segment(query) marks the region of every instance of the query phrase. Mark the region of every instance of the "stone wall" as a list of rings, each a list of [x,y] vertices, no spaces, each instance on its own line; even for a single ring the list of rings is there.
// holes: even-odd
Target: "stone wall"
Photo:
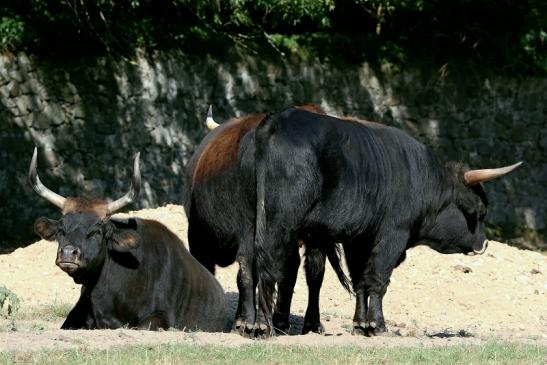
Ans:
[[[0,247],[6,247],[17,239],[20,245],[32,240],[32,222],[41,215],[59,216],[57,211],[33,193],[26,178],[33,147],[39,146],[39,173],[45,185],[64,195],[82,194],[101,197],[116,198],[127,192],[130,182],[132,156],[140,150],[144,185],[140,200],[132,209],[181,202],[184,167],[196,144],[205,134],[203,122],[208,104],[213,104],[217,122],[251,112],[274,110],[290,104],[313,102],[321,104],[330,113],[376,120],[403,128],[438,151],[444,158],[465,160],[473,167],[495,167],[525,160],[525,165],[511,176],[486,184],[491,206],[488,223],[508,235],[532,234],[545,232],[547,215],[547,114],[545,108],[547,97],[547,80],[536,78],[510,78],[442,70],[403,70],[392,67],[346,66],[262,59],[244,54],[230,57],[230,61],[211,58],[197,58],[177,52],[137,57],[135,61],[104,59],[37,59],[24,54],[0,56]]]

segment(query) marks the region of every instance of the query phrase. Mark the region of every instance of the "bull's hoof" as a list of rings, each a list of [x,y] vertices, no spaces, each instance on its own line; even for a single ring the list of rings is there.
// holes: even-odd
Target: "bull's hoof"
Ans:
[[[256,323],[255,324],[254,328],[255,338],[260,339],[266,339],[275,335],[274,334],[273,330],[265,323],[260,321]]]
[[[273,323],[276,334],[284,335],[288,335],[289,333],[290,326],[288,318],[288,316],[284,316],[278,315],[276,312],[273,317]]]
[[[367,322],[367,327],[365,327],[366,335],[370,337],[375,336],[377,336],[387,332],[387,330],[385,326],[385,324],[379,324],[375,321],[371,321]]]
[[[321,322],[317,321],[307,322],[305,320],[302,330],[302,334],[306,334],[310,332],[321,334],[325,334],[325,329]]]
[[[248,338],[254,338],[255,336],[255,331],[254,324],[245,321],[240,319],[239,319],[235,321],[231,332],[234,333],[238,334],[243,337]]]
[[[370,337],[379,335],[388,332],[384,324],[380,324],[375,321],[368,321],[366,322],[361,322],[355,323],[354,321],[354,326],[352,331],[352,335],[361,336],[366,336]]]

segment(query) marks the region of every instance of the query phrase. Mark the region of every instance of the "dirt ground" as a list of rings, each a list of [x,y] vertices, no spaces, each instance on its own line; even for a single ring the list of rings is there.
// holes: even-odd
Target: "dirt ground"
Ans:
[[[299,335],[307,302],[307,289],[302,270],[300,270],[291,311],[291,336],[280,336],[267,341],[280,344],[335,345],[354,344],[361,346],[442,346],[456,344],[476,344],[494,339],[547,345],[547,256],[535,252],[520,250],[502,243],[492,242],[483,256],[442,255],[424,247],[413,248],[407,252],[407,259],[394,273],[384,301],[384,312],[389,329],[388,335],[372,338],[357,337],[350,334],[355,299],[342,289],[334,273],[328,268],[321,294],[321,315],[327,333],[323,336],[313,334]],[[0,351],[33,350],[43,348],[101,348],[129,344],[184,343],[239,345],[254,342],[234,334],[189,333],[178,331],[153,332],[130,330],[62,331],[58,330],[62,322],[37,319],[16,321],[16,331],[9,330],[8,319],[0,319]],[[81,288],[54,264],[57,244],[39,240],[34,244],[7,255],[0,255],[0,285],[5,285],[19,296],[22,302],[20,312],[31,312],[53,304],[75,304]],[[134,216],[159,220],[186,241],[186,220],[182,207],[173,204],[156,209],[148,209],[130,213]],[[229,305],[233,314],[237,301],[236,273],[237,264],[226,268],[219,268],[216,276],[226,291]]]

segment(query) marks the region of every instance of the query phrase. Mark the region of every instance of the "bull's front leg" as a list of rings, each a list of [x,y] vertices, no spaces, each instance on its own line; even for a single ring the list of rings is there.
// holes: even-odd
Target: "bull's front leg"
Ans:
[[[82,287],[82,293],[78,301],[73,309],[69,313],[67,317],[61,327],[61,329],[75,330],[78,329],[92,329],[96,327],[91,311],[91,304],[89,298],[85,292],[85,287]]]
[[[356,318],[358,318],[358,328],[369,336],[377,335],[387,331],[384,318],[382,305],[384,296],[387,290],[393,270],[398,265],[407,245],[408,239],[406,232],[391,231],[387,234],[380,236],[372,250],[364,271],[362,286],[365,294],[368,293],[368,309],[366,312],[364,328],[361,321],[363,312],[362,308],[358,317],[356,309]],[[362,305],[366,305],[366,296],[364,302]]]
[[[255,300],[256,282],[254,278],[251,261],[247,255],[240,255],[236,258],[239,264],[239,269],[237,277],[237,284],[239,293],[238,306],[235,319],[233,326],[233,332],[238,333],[245,337],[254,337],[254,327],[256,314],[255,305]]]

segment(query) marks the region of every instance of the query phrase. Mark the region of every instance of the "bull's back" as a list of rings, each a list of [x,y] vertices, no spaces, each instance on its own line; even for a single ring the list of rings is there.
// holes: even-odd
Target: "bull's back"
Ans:
[[[380,224],[384,214],[400,209],[400,203],[410,194],[419,192],[419,166],[427,163],[428,156],[425,146],[400,130],[375,123],[365,123],[309,113],[292,109],[288,109],[269,118],[258,128],[257,139],[258,156],[262,155],[273,174],[286,177],[286,186],[280,189],[280,181],[271,181],[271,188],[278,192],[284,190],[284,195],[301,197],[301,207],[288,206],[292,215],[301,214],[305,230],[329,232],[334,240],[344,240]],[[402,214],[400,219],[411,219]]]

